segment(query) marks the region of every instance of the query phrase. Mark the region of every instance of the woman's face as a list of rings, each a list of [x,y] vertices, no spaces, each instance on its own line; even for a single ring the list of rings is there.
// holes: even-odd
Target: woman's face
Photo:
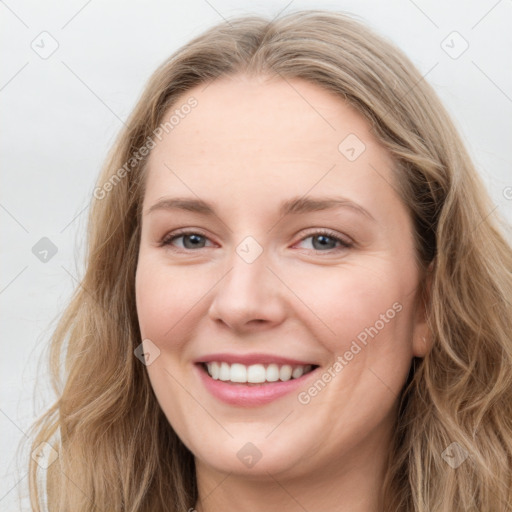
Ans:
[[[147,359],[147,370],[157,399],[170,424],[195,457],[199,468],[257,476],[323,474],[374,463],[389,447],[399,393],[406,380],[413,356],[425,356],[427,331],[421,308],[416,308],[420,276],[415,257],[411,219],[395,190],[390,156],[371,134],[368,122],[340,99],[315,85],[300,80],[280,81],[237,75],[189,90],[165,116],[175,118],[157,136],[149,159],[136,283],[137,311]]]

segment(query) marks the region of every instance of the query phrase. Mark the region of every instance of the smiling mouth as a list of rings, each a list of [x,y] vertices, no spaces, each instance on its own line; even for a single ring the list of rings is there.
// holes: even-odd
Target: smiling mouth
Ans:
[[[285,382],[299,378],[315,370],[319,366],[310,364],[304,365],[276,364],[258,364],[246,365],[238,363],[231,364],[226,362],[214,361],[206,363],[200,363],[200,365],[207,374],[214,380],[219,380],[231,384],[240,384],[248,386],[258,386],[270,384],[277,382]]]

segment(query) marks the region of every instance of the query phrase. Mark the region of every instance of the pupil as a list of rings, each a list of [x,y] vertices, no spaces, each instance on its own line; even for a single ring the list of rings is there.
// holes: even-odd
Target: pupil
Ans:
[[[187,247],[187,240],[193,241],[192,242],[192,248],[198,246],[197,242],[199,241],[200,244],[202,236],[193,234],[194,235],[188,235],[184,237],[184,244],[186,248],[190,248],[191,247]],[[195,239],[195,243],[194,241]]]
[[[329,240],[333,241],[331,242],[336,242],[330,237],[325,235],[317,235],[317,236],[313,238],[313,244],[315,247],[315,239],[326,241],[326,239],[328,244]],[[324,248],[327,247],[325,243],[320,243],[320,248]],[[317,249],[317,247],[314,248]],[[335,248],[333,247],[332,247],[330,248]]]

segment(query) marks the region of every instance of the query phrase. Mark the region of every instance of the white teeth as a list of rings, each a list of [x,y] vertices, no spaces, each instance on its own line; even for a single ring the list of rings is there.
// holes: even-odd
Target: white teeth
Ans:
[[[260,383],[265,382],[266,378],[266,372],[265,367],[261,364],[256,364],[248,367],[247,372],[247,382],[254,383]]]
[[[206,365],[209,375],[215,380],[228,381],[239,383],[253,383],[255,384],[267,382],[286,381],[298,378],[312,370],[312,365],[293,366],[287,364],[283,365],[273,364],[273,363],[266,366],[262,364],[255,364],[247,366],[242,364],[236,363],[230,365],[226,362],[208,362]]]
[[[233,382],[243,383],[247,382],[247,368],[246,366],[241,364],[236,363],[231,365],[230,372],[230,380]]]
[[[214,361],[211,365],[211,375],[214,380],[218,379],[219,373],[219,363],[215,362]]]
[[[230,380],[230,366],[227,362],[222,362],[220,367],[219,376],[219,380],[226,381]]]
[[[274,382],[278,380],[279,380],[279,367],[275,364],[269,364],[269,365],[266,370],[266,380],[270,382]]]
[[[296,379],[297,378],[301,377],[303,375],[304,371],[303,367],[297,367],[293,369],[292,373],[292,377]]]
[[[279,377],[281,381],[287,381],[291,379],[292,373],[292,366],[290,365],[282,365],[279,372]]]

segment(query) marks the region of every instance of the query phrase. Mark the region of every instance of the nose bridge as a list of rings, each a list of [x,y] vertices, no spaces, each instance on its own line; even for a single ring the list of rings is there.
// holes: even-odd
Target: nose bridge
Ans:
[[[272,272],[267,267],[269,263],[268,254],[258,242],[252,237],[247,237],[235,247],[229,262],[229,271],[219,283],[215,289],[214,296],[210,309],[212,317],[219,319],[232,326],[241,326],[252,320],[276,322],[282,313],[282,305],[278,299],[279,286]]]
[[[242,305],[248,306],[256,304],[263,299],[268,299],[268,295],[269,290],[267,282],[271,274],[266,267],[268,264],[268,255],[258,243],[259,250],[254,241],[250,240],[241,242],[235,249],[230,260],[230,270],[221,286],[222,290],[235,300],[241,308]]]

